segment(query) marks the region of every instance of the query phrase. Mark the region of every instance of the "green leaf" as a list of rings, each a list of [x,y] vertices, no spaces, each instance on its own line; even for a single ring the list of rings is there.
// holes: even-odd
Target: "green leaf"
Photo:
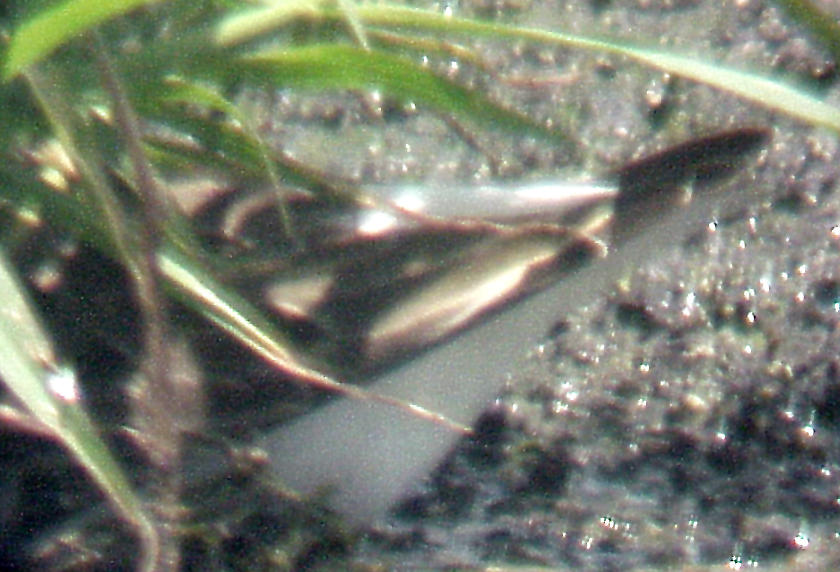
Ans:
[[[25,68],[42,60],[60,46],[73,40],[104,22],[146,4],[151,4],[161,0],[66,0],[38,13],[21,25],[13,35],[3,69],[3,79],[8,80],[16,76]]]

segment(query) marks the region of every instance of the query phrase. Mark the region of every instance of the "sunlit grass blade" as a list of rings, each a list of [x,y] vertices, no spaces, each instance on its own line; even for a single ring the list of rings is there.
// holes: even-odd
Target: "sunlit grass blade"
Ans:
[[[671,73],[717,88],[781,113],[813,125],[824,126],[840,133],[840,108],[827,104],[804,89],[796,88],[766,76],[725,67],[661,51],[626,48],[616,52]]]
[[[60,423],[60,413],[54,398],[46,388],[46,379],[59,370],[58,361],[47,336],[37,319],[35,313],[29,303],[23,286],[18,281],[4,252],[0,249],[0,289],[4,294],[4,302],[0,307],[0,376],[18,399],[23,403],[36,419],[51,429],[57,430]]]
[[[310,17],[317,18],[322,13],[320,6],[322,2],[318,0],[279,0],[270,4],[248,8],[239,12],[228,15],[219,22],[214,33],[214,39],[219,45],[228,46],[239,44],[272,31],[296,19],[303,17]]]
[[[387,202],[367,192],[356,183],[329,175],[271,147],[237,105],[210,87],[178,78],[168,78],[163,84],[145,85],[143,95],[137,101],[145,116],[178,133],[177,136],[156,135],[152,130],[146,137],[148,152],[171,171],[194,171],[197,164],[211,173],[219,173],[224,180],[229,181],[225,176],[235,172],[236,178],[232,183],[242,187],[273,187],[281,205],[285,203],[285,194],[289,188],[296,187],[316,195],[323,200],[388,210],[394,207]],[[220,111],[224,114],[222,119],[206,112],[211,110]]]
[[[0,290],[5,294],[0,310],[0,378],[38,424],[43,427],[46,433],[64,446],[86,470],[121,516],[134,526],[145,547],[145,569],[154,561],[158,541],[154,526],[124,473],[101,439],[86,412],[73,369],[59,361],[23,287],[4,252],[0,249]]]
[[[354,38],[359,46],[366,50],[369,50],[369,43],[365,29],[358,16],[355,9],[355,0],[337,0],[339,9],[344,13],[347,24],[351,31]]]
[[[3,68],[3,78],[7,80],[17,75],[25,68],[44,59],[57,48],[112,18],[128,12],[142,5],[157,2],[161,0],[67,0],[40,12],[22,24],[14,33]]]
[[[812,124],[825,126],[840,132],[840,110],[823,102],[806,91],[768,77],[677,54],[669,51],[638,46],[622,41],[563,33],[446,16],[436,13],[391,5],[363,5],[358,8],[359,17],[365,25],[404,29],[418,29],[430,32],[453,34],[471,34],[511,39],[525,39],[544,43],[616,54],[679,76],[706,84]]]
[[[499,39],[528,40],[540,43],[615,54],[658,69],[726,91],[747,100],[811,124],[824,126],[840,132],[840,109],[825,103],[804,89],[787,84],[769,77],[657,48],[651,48],[608,38],[577,35],[449,16],[430,11],[387,4],[361,4],[356,10],[359,20],[372,33],[378,29],[400,32],[411,30],[444,35],[448,38],[455,36],[468,37],[482,36]],[[258,10],[238,14],[235,24],[223,24],[217,31],[217,40],[232,44],[247,41],[256,34],[270,31],[266,26],[255,26],[251,31],[246,24],[247,19],[258,21],[261,15]],[[324,9],[314,14],[310,11],[299,15],[310,20],[337,21],[342,17],[337,11]],[[293,17],[286,13],[283,24]]]
[[[171,171],[180,171],[186,172],[204,169],[210,172],[236,175],[235,183],[244,187],[264,185],[266,173],[263,167],[259,145],[247,134],[231,125],[206,118],[188,116],[176,109],[166,109],[159,105],[154,116],[166,122],[169,127],[176,128],[191,139],[188,145],[170,138],[147,135],[147,152],[159,163]],[[299,187],[318,194],[322,198],[340,201],[347,204],[357,202],[357,192],[341,182],[291,157],[272,152],[270,157],[271,165],[286,185]]]
[[[198,263],[174,248],[165,248],[159,254],[158,263],[163,275],[167,280],[174,296],[200,313],[274,367],[295,379],[327,391],[359,399],[378,402],[399,408],[462,433],[468,433],[470,429],[433,412],[407,402],[368,392],[361,388],[341,382],[309,365],[305,357],[293,350],[291,346],[267,319],[244,299],[218,282],[210,275],[201,269]]]
[[[429,70],[406,58],[379,51],[370,52],[352,46],[336,44],[321,44],[287,49],[268,50],[242,57],[236,66],[237,74],[256,85],[281,86],[306,90],[349,89],[367,90],[378,89],[390,96],[413,102],[449,116],[468,119],[481,125],[557,141],[568,141],[565,134],[541,126],[523,114],[494,103],[477,90],[471,90],[436,75]]]
[[[149,152],[169,170],[194,171],[196,165],[218,172],[235,173],[239,182],[245,184],[256,182],[263,185],[266,180],[279,186],[279,178],[291,185],[297,185],[312,190],[334,191],[323,176],[295,160],[284,157],[273,150],[251,124],[253,120],[244,114],[239,106],[224,96],[214,87],[181,77],[170,76],[160,81],[148,81],[135,87],[133,101],[138,111],[150,123],[166,126],[163,134],[151,128],[144,136]]]
[[[322,0],[279,0],[224,18],[217,28],[216,33],[216,40],[222,45],[230,45],[239,43],[241,37],[252,38],[255,33],[260,34],[278,27],[292,20],[306,15],[317,16],[321,6],[326,3]],[[337,0],[337,6],[345,22],[357,43],[364,49],[368,49],[368,41],[364,27],[357,14],[355,0]],[[254,30],[256,26],[260,31]]]

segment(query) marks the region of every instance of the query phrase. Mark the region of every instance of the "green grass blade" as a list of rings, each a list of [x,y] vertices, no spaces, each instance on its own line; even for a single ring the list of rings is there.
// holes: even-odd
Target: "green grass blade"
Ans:
[[[86,131],[84,123],[67,103],[70,98],[61,88],[59,78],[55,75],[41,72],[37,67],[32,67],[25,72],[33,97],[38,103],[59,142],[80,174],[83,182],[80,186],[82,193],[80,200],[91,211],[85,216],[97,222],[108,242],[107,249],[114,253],[136,282],[144,278],[141,270],[144,266],[143,254],[139,244],[138,236],[131,232],[127,216],[104,170],[105,160],[101,157],[92,137],[85,137]]]
[[[769,77],[658,49],[650,48],[612,39],[570,34],[448,16],[429,11],[387,4],[362,4],[355,9],[360,22],[372,31],[378,28],[398,32],[410,30],[453,36],[480,36],[500,39],[521,40],[615,54],[664,71],[726,91],[747,100],[811,124],[825,126],[840,133],[840,109],[825,103],[805,89],[789,85]],[[249,31],[247,21],[259,21],[263,14],[257,9],[237,15],[236,26],[225,23],[217,29],[217,41],[230,44],[248,41],[256,35],[271,30],[263,23]],[[314,15],[310,12],[300,12],[297,17],[334,22],[342,17],[336,10],[323,10]],[[283,25],[291,20],[292,15],[284,14]]]
[[[355,9],[355,0],[337,0],[339,10],[344,13],[347,24],[351,31],[354,38],[359,46],[366,50],[370,49],[369,43],[365,29],[358,16]]]
[[[328,386],[333,382],[325,375],[306,365],[305,360],[259,311],[243,298],[217,281],[195,260],[185,253],[169,245],[164,244],[158,257],[161,273],[166,279],[172,295],[198,312],[280,370],[298,378]]]
[[[5,294],[0,310],[0,378],[34,418],[80,463],[123,518],[134,525],[146,548],[145,559],[153,559],[157,544],[155,527],[121,468],[99,436],[84,408],[73,370],[59,361],[22,285],[3,251],[0,249],[0,290]]]
[[[270,32],[290,22],[302,17],[309,17],[318,18],[322,13],[320,9],[321,0],[280,0],[268,5],[252,8],[228,15],[220,21],[215,30],[215,40],[217,44],[224,46],[230,46],[249,41],[254,38]],[[355,17],[358,18],[358,10]]]
[[[209,86],[190,81],[184,78],[171,78],[166,81],[166,88],[160,97],[163,103],[179,103],[191,104],[222,112],[236,121],[242,128],[244,137],[248,139],[257,153],[259,169],[268,181],[277,196],[284,229],[287,235],[292,236],[292,226],[291,219],[285,206],[283,185],[279,171],[272,157],[272,151],[253,125],[251,118],[241,111],[237,105],[229,100],[215,89]]]
[[[478,91],[465,88],[438,76],[407,58],[379,51],[369,52],[353,46],[334,44],[320,44],[296,48],[265,51],[243,57],[234,66],[242,77],[257,84],[315,90],[336,89],[380,89],[385,93],[405,101],[413,101],[444,114],[469,119],[480,125],[492,126],[522,134],[526,133],[544,139],[567,142],[566,135],[537,124],[523,114],[502,107],[494,103]]]
[[[0,375],[9,388],[36,419],[52,430],[56,430],[59,425],[59,410],[53,397],[46,387],[45,381],[49,375],[59,371],[58,361],[50,342],[27,298],[25,290],[18,280],[4,252],[0,250],[0,289],[3,293],[4,300],[0,308]]]
[[[167,280],[175,297],[197,310],[208,319],[277,369],[289,375],[293,378],[324,390],[361,400],[373,401],[396,407],[412,414],[447,427],[461,433],[469,433],[469,428],[416,405],[366,391],[356,386],[343,383],[308,365],[305,357],[293,350],[290,345],[262,314],[236,293],[220,284],[195,261],[177,249],[164,246],[158,256],[158,264],[162,274]]]
[[[140,6],[161,0],[66,0],[38,13],[21,25],[13,35],[3,68],[3,79],[7,80],[18,75],[23,69],[42,60],[60,46],[77,38],[105,21],[126,13]]]
[[[273,168],[286,185],[297,186],[310,190],[325,198],[353,202],[357,197],[356,189],[347,189],[341,182],[298,161],[267,148],[248,133],[227,122],[196,114],[189,114],[180,106],[167,105],[166,95],[161,98],[150,97],[144,102],[137,102],[146,117],[158,121],[179,132],[189,136],[191,145],[184,145],[175,140],[148,135],[147,144],[157,159],[175,169],[191,170],[195,164],[216,172],[236,174],[238,184],[246,186],[252,183],[258,185],[264,184],[266,172],[263,162],[263,153],[267,152]],[[165,88],[160,93],[165,94]]]
[[[576,35],[445,16],[430,12],[395,6],[363,5],[358,10],[361,21],[369,26],[386,26],[390,28],[412,28],[451,34],[472,34],[512,39],[525,39],[543,43],[617,54],[679,76],[711,86],[812,124],[824,126],[840,132],[840,109],[825,103],[805,90],[791,86],[768,77],[665,51],[637,46],[621,41]]]
[[[776,111],[813,125],[824,126],[840,133],[840,109],[824,102],[804,89],[792,87],[784,83],[765,76],[733,69],[681,56],[658,51],[627,48],[622,53],[641,62],[674,74],[717,88]]]

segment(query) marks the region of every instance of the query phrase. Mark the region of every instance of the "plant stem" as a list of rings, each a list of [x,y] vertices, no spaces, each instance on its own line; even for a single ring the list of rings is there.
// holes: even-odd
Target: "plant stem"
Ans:
[[[156,253],[165,233],[168,209],[166,197],[143,150],[139,122],[120,81],[107,55],[107,48],[99,35],[95,33],[92,49],[104,88],[111,100],[115,125],[129,157],[141,206],[139,226],[133,236],[132,277],[141,312],[144,352],[141,367],[141,377],[131,390],[133,423],[138,431],[138,441],[154,467],[159,535],[161,539],[161,549],[155,566],[156,570],[178,570],[179,554],[175,531],[180,490],[180,465],[182,432],[176,408],[180,401],[172,396],[184,397],[184,392],[178,391],[176,376],[170,374],[177,356],[172,352],[166,303],[161,291]]]

